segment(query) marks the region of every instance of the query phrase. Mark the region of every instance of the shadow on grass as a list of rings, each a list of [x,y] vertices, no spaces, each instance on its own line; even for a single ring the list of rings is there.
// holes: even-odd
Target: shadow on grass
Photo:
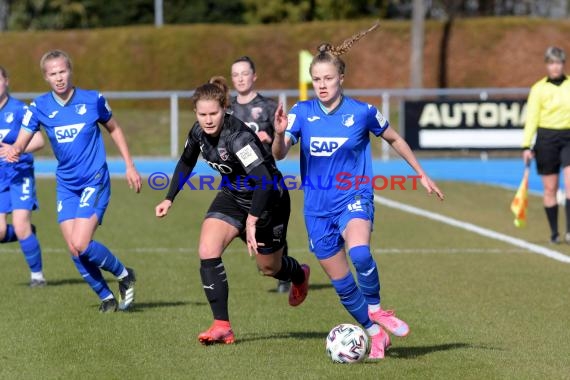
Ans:
[[[317,283],[318,284],[309,284],[309,289],[310,291],[314,291],[333,288],[332,284],[328,283],[321,284]]]
[[[270,334],[265,335],[251,334],[244,334],[242,338],[241,335],[236,341],[236,343],[242,343],[260,341],[264,340],[283,339],[298,339],[302,340],[317,339],[324,341],[324,337],[328,336],[328,331],[310,332],[312,331],[304,331],[302,332],[277,332]]]
[[[500,348],[476,345],[465,343],[447,343],[449,344],[444,344],[420,346],[403,346],[390,348],[387,352],[387,357],[398,359],[412,359],[433,353],[461,349],[474,349],[497,350],[501,350]]]
[[[87,285],[87,283],[81,278],[70,278],[64,279],[50,280],[48,277],[47,282],[47,287],[57,286],[61,286],[74,285],[83,284]],[[29,284],[27,283],[22,283],[22,285],[29,286]]]
[[[332,288],[332,284],[309,284],[309,291],[317,291],[319,290]],[[269,293],[277,293],[277,289],[275,288],[273,288],[268,290]]]
[[[149,302],[137,303],[135,302],[133,306],[127,312],[141,312],[145,310],[152,309],[173,307],[192,306],[204,306],[208,304],[206,302],[194,301],[158,301],[154,302]]]

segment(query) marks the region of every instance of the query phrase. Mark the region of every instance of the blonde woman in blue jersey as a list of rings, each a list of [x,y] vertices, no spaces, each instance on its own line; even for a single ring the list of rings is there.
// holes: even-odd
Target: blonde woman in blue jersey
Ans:
[[[43,126],[58,163],[56,174],[56,187],[58,222],[78,271],[101,300],[100,312],[110,312],[129,309],[134,300],[135,275],[133,270],[127,267],[104,245],[93,239],[97,226],[101,223],[110,198],[110,179],[106,161],[106,154],[99,123],[108,131],[126,164],[126,176],[129,186],[139,193],[142,183],[129,152],[125,137],[106,100],[100,93],[75,87],[72,83],[72,67],[70,57],[63,51],[55,50],[46,53],[39,62],[44,78],[51,88],[51,91],[34,99],[24,117],[18,139],[4,155],[9,162],[16,162],[36,132]],[[119,303],[103,277],[100,269],[110,272],[119,280]]]
[[[37,134],[31,141],[21,159],[19,163],[10,163],[0,160],[0,244],[18,241],[31,273],[30,287],[34,288],[46,286],[46,282],[43,272],[41,248],[35,232],[35,228],[31,223],[31,213],[38,208],[38,202],[36,197],[33,158],[32,152],[39,150],[45,145],[41,134]],[[0,66],[0,155],[10,147],[17,137],[21,126],[21,122],[27,107],[24,103],[10,96],[8,91],[9,79],[6,69]],[[12,225],[7,222],[8,213],[12,218]]]
[[[528,165],[532,158],[536,159],[537,172],[541,177],[544,189],[543,196],[543,204],[551,232],[550,239],[551,243],[556,244],[560,241],[558,226],[558,205],[556,196],[559,186],[559,177],[562,170],[566,199],[565,215],[566,219],[566,233],[564,237],[566,242],[570,244],[570,81],[564,70],[566,55],[564,51],[557,47],[549,47],[546,51],[544,57],[547,75],[533,85],[528,97],[523,142],[523,161]]]
[[[406,336],[409,332],[408,324],[396,317],[393,311],[383,310],[380,305],[380,285],[377,267],[370,250],[370,239],[374,214],[373,191],[371,184],[354,186],[349,189],[334,182],[340,172],[345,180],[347,175],[373,177],[371,164],[370,133],[383,138],[398,152],[421,177],[421,183],[430,194],[434,193],[443,200],[443,194],[424,172],[407,143],[390,127],[388,122],[375,107],[343,95],[342,88],[346,66],[339,56],[349,50],[353,43],[377,26],[358,34],[336,47],[326,44],[321,45],[310,66],[310,72],[317,99],[296,103],[287,117],[280,104],[276,114],[273,153],[276,159],[284,158],[292,145],[299,142],[301,146],[301,174],[304,191],[304,213],[310,248],[331,280],[343,306],[367,331],[371,339],[370,359],[383,359],[391,340],[383,328],[397,336]],[[357,272],[358,286],[349,267],[346,252],[347,250]]]

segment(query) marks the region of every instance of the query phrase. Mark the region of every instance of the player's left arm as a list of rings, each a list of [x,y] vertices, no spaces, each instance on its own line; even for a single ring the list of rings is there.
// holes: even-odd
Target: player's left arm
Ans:
[[[103,95],[99,93],[97,101],[97,112],[99,117],[98,121],[102,124],[109,133],[113,141],[117,147],[126,165],[126,176],[129,187],[139,193],[141,189],[142,185],[141,177],[136,168],[129,151],[125,136],[122,129],[112,115],[112,111],[107,101]]]
[[[118,149],[126,165],[126,175],[129,187],[139,193],[141,189],[142,185],[141,177],[136,168],[129,151],[125,136],[122,129],[114,118],[112,117],[106,122],[103,125],[110,135]]]
[[[394,130],[390,126],[388,121],[377,108],[371,105],[368,105],[367,116],[367,121],[368,131],[377,136],[381,136],[384,140],[388,142],[393,149],[413,168],[420,177],[421,184],[425,187],[429,194],[435,193],[439,199],[444,200],[444,194],[438,187],[427,175],[421,166],[412,150],[405,140]]]
[[[428,176],[421,166],[412,150],[408,144],[396,131],[389,127],[387,127],[382,134],[382,138],[389,143],[392,148],[412,167],[421,178],[420,180],[421,184],[425,187],[429,194],[435,193],[440,200],[444,200],[444,194],[432,180]]]

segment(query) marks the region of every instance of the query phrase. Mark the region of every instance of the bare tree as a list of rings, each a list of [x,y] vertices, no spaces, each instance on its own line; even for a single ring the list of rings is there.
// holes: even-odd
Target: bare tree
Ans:
[[[455,19],[460,12],[463,6],[463,1],[459,0],[445,0],[441,1],[446,13],[446,17],[443,28],[442,36],[440,41],[439,58],[438,83],[438,87],[445,88],[448,86],[448,62],[449,44],[451,37],[453,24]]]
[[[8,29],[8,23],[10,12],[10,1],[12,0],[0,0],[0,31],[4,31]]]
[[[424,26],[425,22],[425,15],[426,13],[424,0],[413,0],[412,9],[412,20],[411,43],[410,72],[410,88],[423,88],[423,55],[425,34],[425,30]]]

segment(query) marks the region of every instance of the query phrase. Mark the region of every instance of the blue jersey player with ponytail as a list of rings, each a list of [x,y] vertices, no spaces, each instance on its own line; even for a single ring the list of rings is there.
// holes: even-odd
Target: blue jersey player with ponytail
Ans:
[[[6,243],[18,241],[31,273],[30,287],[34,288],[46,286],[46,282],[43,271],[41,248],[35,232],[35,228],[31,223],[31,212],[39,207],[35,190],[35,182],[32,152],[41,149],[44,145],[42,134],[36,134],[18,163],[9,163],[0,159],[0,243]],[[0,66],[0,154],[8,150],[17,137],[21,126],[22,119],[27,108],[24,103],[10,96],[8,92],[9,79],[6,69]],[[12,225],[7,222],[7,214],[12,216]]]
[[[133,270],[127,267],[103,244],[93,239],[97,226],[101,223],[110,198],[110,179],[106,161],[106,154],[99,123],[108,131],[126,164],[126,176],[130,187],[139,192],[141,188],[141,178],[134,165],[123,133],[105,99],[100,93],[81,89],[72,85],[72,70],[70,58],[64,51],[56,50],[45,53],[40,63],[44,78],[51,87],[51,91],[34,99],[23,118],[22,127],[16,141],[4,155],[9,162],[16,162],[36,132],[43,126],[58,163],[56,174],[56,202],[59,225],[78,271],[101,300],[100,312],[110,312],[129,309],[134,300],[135,275]],[[111,273],[119,280],[119,303],[103,278],[100,268]]]
[[[409,332],[409,326],[391,311],[382,309],[380,305],[380,284],[378,270],[370,249],[370,239],[373,223],[374,209],[372,185],[363,181],[356,186],[357,178],[372,178],[370,135],[381,136],[400,154],[421,177],[421,182],[427,191],[443,199],[443,194],[424,172],[406,142],[390,127],[388,122],[375,107],[343,95],[342,86],[346,64],[338,57],[375,26],[367,31],[356,35],[336,47],[326,44],[321,45],[310,66],[310,72],[317,99],[297,103],[286,116],[280,104],[276,114],[273,153],[276,159],[283,159],[292,145],[299,142],[301,146],[301,174],[304,192],[304,213],[310,248],[331,280],[343,306],[367,331],[371,339],[370,359],[383,359],[391,339],[384,329],[396,336],[406,336]],[[345,180],[349,174],[354,180],[354,185],[347,189],[346,182],[325,184],[323,178],[333,182],[340,173]],[[348,264],[346,250],[354,265],[358,280],[357,284]]]

